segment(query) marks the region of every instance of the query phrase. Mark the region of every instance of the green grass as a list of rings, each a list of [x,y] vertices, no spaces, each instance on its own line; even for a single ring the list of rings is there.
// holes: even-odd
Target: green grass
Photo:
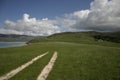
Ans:
[[[8,48],[0,49],[0,75],[4,75],[3,74],[8,72],[13,69],[30,60],[36,56],[45,52],[49,51],[49,54],[40,59],[31,65],[27,68],[22,71],[12,78],[9,80],[35,80],[43,68],[49,61],[54,51],[58,51],[58,57],[53,68],[48,77],[47,80],[119,80],[120,78],[120,49],[119,44],[116,44],[116,46],[112,45],[112,43],[108,43],[107,46],[102,46],[96,43],[97,44],[87,44],[81,43],[83,44],[78,43],[62,42],[40,42],[42,43],[37,43],[31,44],[27,46],[21,47],[12,48]]]
[[[37,76],[39,75],[41,71],[49,61],[52,56],[52,55],[50,52],[49,54],[40,59],[34,63],[24,70],[20,72],[15,76],[10,79],[11,80],[36,80]]]
[[[120,50],[118,49],[115,50],[115,48],[110,48],[98,46],[82,45],[71,45],[67,46],[61,47],[61,50],[58,50],[60,54],[55,66],[52,71],[47,80],[112,80],[116,79],[116,80],[120,78],[120,58]]]
[[[47,80],[120,80],[120,43],[114,43],[106,41],[98,42],[94,37],[94,35],[101,35],[101,34],[93,32],[89,33],[91,32],[83,33],[85,32],[81,33],[66,33],[56,34],[49,36],[45,38],[39,39],[38,38],[31,41],[30,42],[31,44],[24,46],[20,47],[6,48],[0,48],[0,76],[1,76],[6,73],[29,61],[33,58],[48,51],[49,51],[49,54],[44,56],[44,57],[33,63],[33,64],[26,68],[10,79],[11,80],[36,80],[37,76],[39,75],[41,71],[47,63],[48,63],[54,52],[54,51],[58,51],[58,57],[53,68],[48,77]],[[116,34],[105,34],[111,37],[109,37],[110,40],[113,36],[114,38]],[[118,42],[120,38],[116,38]]]
[[[26,46],[22,47],[10,48],[4,48],[2,49],[1,47],[0,52],[0,75],[4,74],[9,71],[21,65],[22,64],[27,62],[30,61],[30,60],[38,55],[39,55],[47,51],[43,50],[40,50],[39,47],[33,46],[34,47],[30,46]]]
[[[29,43],[33,43],[46,42],[67,42],[74,43],[87,44],[94,45],[109,46],[120,47],[119,41],[120,41],[119,33],[120,35],[120,33],[115,32],[117,33],[106,33],[92,32],[64,32],[66,33],[62,33],[54,34],[50,36],[43,38],[39,38],[41,39],[37,38],[33,39],[34,40],[29,41]],[[101,41],[98,40],[103,40]]]

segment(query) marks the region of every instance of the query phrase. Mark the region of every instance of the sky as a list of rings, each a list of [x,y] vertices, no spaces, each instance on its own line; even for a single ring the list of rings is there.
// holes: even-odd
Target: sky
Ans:
[[[92,31],[111,32],[116,31],[120,31],[120,8],[119,3],[120,5],[120,0],[0,0],[0,33],[5,34],[17,34],[24,35],[43,36],[50,35],[56,33],[65,32]]]
[[[61,16],[67,13],[71,13],[78,10],[85,9],[89,8],[89,3],[93,0],[0,0],[0,21],[3,22],[5,21],[3,20],[9,19],[15,21],[18,19],[20,19],[23,14],[26,13],[30,14],[32,18],[33,17],[36,17],[37,19],[46,18],[46,17],[52,19],[56,17],[57,16]]]

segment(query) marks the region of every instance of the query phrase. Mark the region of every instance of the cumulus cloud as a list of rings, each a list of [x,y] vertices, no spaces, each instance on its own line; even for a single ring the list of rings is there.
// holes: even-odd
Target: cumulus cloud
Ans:
[[[92,31],[90,30],[95,31],[120,31],[120,4],[120,0],[94,0],[94,1],[90,3],[90,9],[83,10],[72,12],[74,13],[66,14],[62,17],[57,17],[53,20],[49,20],[48,18],[44,18],[40,20],[38,20],[35,18],[30,18],[29,14],[24,14],[22,19],[15,22],[8,20],[5,21],[5,27],[0,29],[0,32],[3,33],[9,33],[13,34],[13,33],[17,34],[32,35],[49,35],[55,33],[67,31]]]
[[[11,20],[6,20],[5,23],[6,26],[2,29],[0,29],[0,32],[3,33],[14,34],[29,35],[37,36],[40,35],[41,36],[46,35],[50,35],[51,34],[60,32],[60,28],[57,26],[56,25],[56,21],[54,20],[50,20],[47,18],[43,18],[45,19],[38,20],[35,18],[29,18],[29,14],[24,14],[22,19],[17,21],[18,22],[9,21]]]
[[[120,31],[120,23],[119,25],[120,21],[120,0],[93,0],[95,1],[91,2],[90,7],[90,9],[86,10],[77,11],[71,14],[68,15],[72,17],[72,19],[74,19],[75,23],[76,24],[71,25],[70,28],[78,30],[88,30],[103,31]],[[75,19],[73,18],[77,18]]]

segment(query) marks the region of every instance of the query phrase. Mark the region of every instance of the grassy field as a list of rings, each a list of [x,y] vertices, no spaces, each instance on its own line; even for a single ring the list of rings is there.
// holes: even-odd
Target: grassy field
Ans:
[[[120,33],[105,33],[91,32],[64,32],[66,33],[62,33],[54,34],[50,36],[44,38],[40,38],[39,40],[39,38],[31,40],[30,42],[29,40],[29,43],[33,43],[46,42],[68,42],[84,44],[96,45],[109,46],[120,47],[120,45],[117,44],[120,43],[119,40],[120,42],[120,35],[119,37]]]
[[[96,42],[88,43],[64,41],[65,42],[57,40],[56,40],[54,41],[45,41],[37,43],[33,43],[25,46],[19,47],[10,48],[6,48],[0,49],[0,76],[1,76],[6,73],[15,68],[16,68],[24,63],[28,62],[30,60],[36,56],[40,54],[42,54],[48,51],[49,51],[49,54],[40,59],[10,79],[11,80],[36,80],[37,76],[39,75],[41,71],[47,63],[48,63],[54,52],[55,51],[59,52],[58,53],[58,57],[53,68],[48,77],[47,80],[120,80],[120,45],[119,43],[103,42]]]

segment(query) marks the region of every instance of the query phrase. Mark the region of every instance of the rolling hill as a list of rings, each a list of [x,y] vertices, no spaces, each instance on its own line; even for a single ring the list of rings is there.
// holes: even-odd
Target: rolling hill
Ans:
[[[120,35],[119,37],[120,33],[120,32],[105,32],[107,33],[96,32],[90,31],[92,32],[71,32],[59,33],[51,35],[47,37],[41,39],[41,37],[39,40],[39,38],[31,40],[30,42],[32,43],[41,42],[45,42],[52,41],[55,42],[53,41],[66,42],[76,42],[81,43],[81,42],[85,43],[100,42],[104,42],[102,41],[109,42],[120,43]]]

